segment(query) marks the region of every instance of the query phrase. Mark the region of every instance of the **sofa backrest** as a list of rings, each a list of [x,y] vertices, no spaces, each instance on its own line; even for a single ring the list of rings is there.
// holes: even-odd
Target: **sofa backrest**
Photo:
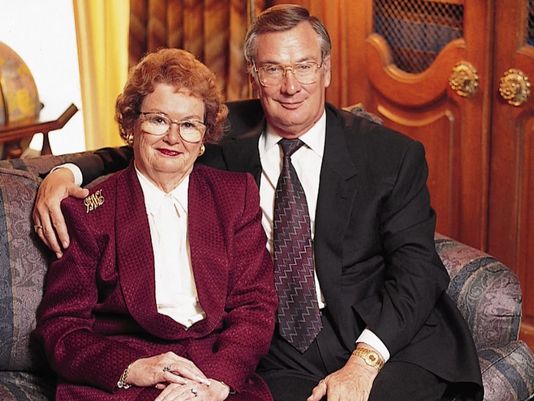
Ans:
[[[59,156],[44,156],[32,159],[16,159],[0,161],[0,371],[5,370],[13,371],[18,370],[27,371],[41,368],[40,360],[35,350],[30,348],[30,335],[35,326],[35,311],[41,299],[44,277],[51,254],[42,243],[34,232],[31,215],[36,193],[43,175],[56,165],[74,160],[86,152]]]
[[[31,211],[39,181],[38,177],[26,171],[0,167],[0,370],[27,370],[36,365],[29,350],[29,336],[35,324],[35,310],[41,298],[43,280],[47,265],[46,253],[38,238],[32,230],[31,217]]]

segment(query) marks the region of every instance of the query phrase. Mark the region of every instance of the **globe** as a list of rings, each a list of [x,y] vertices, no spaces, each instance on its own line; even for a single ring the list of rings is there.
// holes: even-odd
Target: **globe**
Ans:
[[[0,127],[8,123],[12,123],[38,117],[41,107],[36,85],[30,70],[22,59],[16,52],[3,42],[0,42]],[[26,139],[19,145],[23,148],[27,147],[30,141]],[[4,144],[0,138],[0,154],[2,154]]]

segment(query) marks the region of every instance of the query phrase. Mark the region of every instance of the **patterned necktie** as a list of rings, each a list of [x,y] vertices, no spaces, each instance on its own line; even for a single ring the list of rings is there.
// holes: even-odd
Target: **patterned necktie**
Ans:
[[[279,333],[292,345],[301,352],[305,352],[322,328],[322,324],[315,287],[313,255],[310,221],[306,199],[304,191],[290,159],[291,155],[304,144],[298,139],[293,140],[283,139],[279,142],[284,153],[282,170],[276,187],[274,206],[273,239],[275,279],[275,284],[279,300],[278,313]]]

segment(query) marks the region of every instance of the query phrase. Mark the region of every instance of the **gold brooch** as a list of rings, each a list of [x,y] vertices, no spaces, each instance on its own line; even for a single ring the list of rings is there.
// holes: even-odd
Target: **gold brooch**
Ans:
[[[84,199],[84,204],[86,207],[86,213],[88,213],[94,210],[103,204],[105,199],[103,195],[102,196],[102,191],[101,189],[96,191],[92,194],[88,196]]]

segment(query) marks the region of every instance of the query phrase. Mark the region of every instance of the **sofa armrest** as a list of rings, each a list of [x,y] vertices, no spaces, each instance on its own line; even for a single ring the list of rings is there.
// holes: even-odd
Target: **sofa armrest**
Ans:
[[[520,341],[514,341],[502,347],[489,347],[479,351],[479,360],[482,374],[483,384],[485,391],[484,401],[524,401],[531,400],[534,396],[534,354],[524,342]]]
[[[503,346],[518,339],[521,316],[521,290],[518,278],[509,268],[494,258],[480,251],[459,242],[437,234],[436,239],[436,248],[451,277],[448,294],[455,302],[470,327],[478,350],[486,348]]]

